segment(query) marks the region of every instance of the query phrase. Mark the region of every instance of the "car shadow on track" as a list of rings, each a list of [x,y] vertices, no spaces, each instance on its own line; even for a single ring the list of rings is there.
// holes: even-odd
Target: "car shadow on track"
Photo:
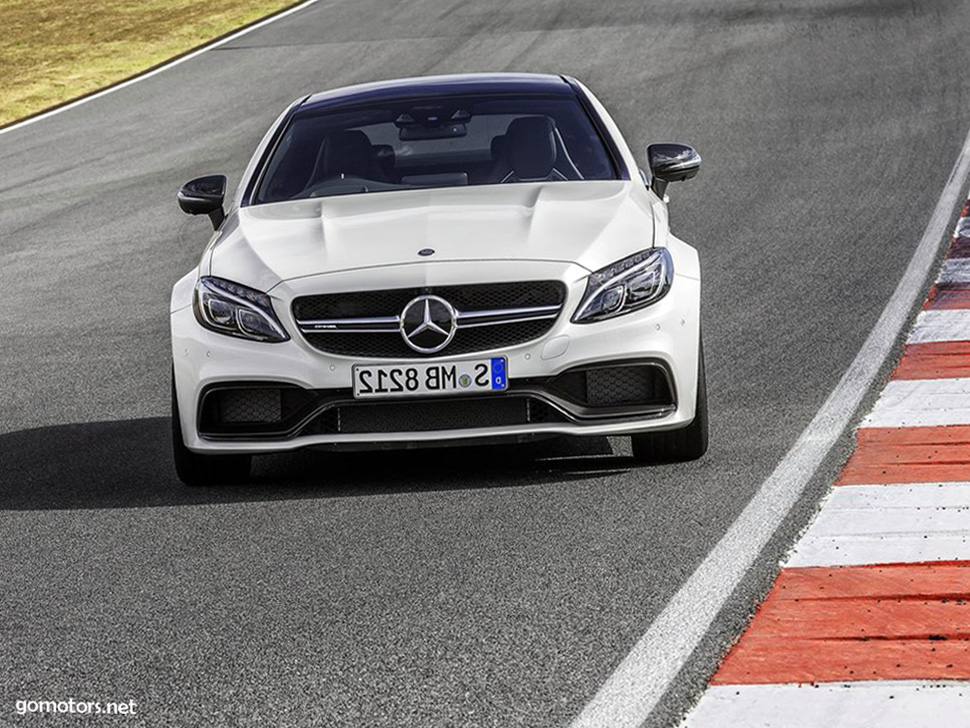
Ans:
[[[188,488],[177,479],[172,462],[169,418],[142,419],[53,426],[0,435],[0,510],[32,510],[167,506],[213,503],[372,495],[399,492],[510,487],[607,477],[624,473],[636,465],[631,456],[605,438],[565,438],[524,445],[344,453],[304,451],[255,458],[252,482],[240,485]]]

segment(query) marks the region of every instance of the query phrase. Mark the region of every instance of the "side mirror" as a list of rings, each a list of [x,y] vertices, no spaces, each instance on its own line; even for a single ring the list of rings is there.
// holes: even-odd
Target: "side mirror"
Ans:
[[[180,209],[187,214],[195,215],[204,214],[208,215],[214,229],[218,229],[225,218],[223,206],[227,185],[227,178],[223,175],[212,175],[193,179],[181,187],[177,198]]]
[[[660,198],[664,197],[668,183],[687,180],[696,176],[702,160],[696,150],[689,146],[676,143],[661,143],[648,145],[647,150],[648,163],[652,176],[652,189]]]

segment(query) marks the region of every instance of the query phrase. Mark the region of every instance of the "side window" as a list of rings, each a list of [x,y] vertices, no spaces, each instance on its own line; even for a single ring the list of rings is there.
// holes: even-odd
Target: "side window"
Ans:
[[[290,155],[294,127],[291,126],[282,139],[265,173],[265,180],[270,181],[261,186],[258,197],[259,202],[269,202],[286,199],[282,186],[283,176],[277,173],[281,165],[285,163]]]
[[[302,191],[308,182],[316,161],[325,132],[323,128],[299,119],[286,131],[268,166],[257,197],[258,202],[275,202],[291,199]]]

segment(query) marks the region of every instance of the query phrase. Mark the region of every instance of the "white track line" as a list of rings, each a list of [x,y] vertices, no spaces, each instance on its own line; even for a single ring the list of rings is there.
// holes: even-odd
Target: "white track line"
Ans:
[[[893,380],[888,383],[879,398],[872,412],[863,419],[860,428],[897,427],[920,427],[970,424],[970,378],[953,378],[949,379],[909,380]]]
[[[906,343],[923,343],[970,340],[970,318],[964,310],[929,310],[920,312],[913,330]]]
[[[847,427],[902,330],[932,268],[954,208],[963,201],[960,194],[970,169],[970,136],[969,132],[916,250],[901,279],[870,335],[831,394],[796,442],[713,549],[691,575],[571,724],[573,728],[635,728],[645,721],[680,672],[730,596],[790,510],[842,432]]]
[[[785,567],[866,565],[885,563],[911,563],[954,560],[970,560],[970,483],[950,483],[946,484],[838,486],[827,496],[817,517],[797,545]]]
[[[871,728],[878,726],[889,728],[939,728],[943,726],[964,726],[970,724],[970,685],[956,682],[877,681],[845,683],[718,686],[710,687],[686,722],[683,728],[723,728],[727,726],[750,728]]]
[[[0,136],[25,127],[78,107],[152,77],[193,59],[205,52],[219,47],[320,2],[320,0],[307,0],[302,3],[229,35],[225,36],[149,71],[107,88],[11,125],[0,130]]]

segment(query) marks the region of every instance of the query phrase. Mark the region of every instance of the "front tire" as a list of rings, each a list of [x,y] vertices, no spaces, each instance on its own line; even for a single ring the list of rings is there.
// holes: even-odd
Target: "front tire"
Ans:
[[[697,392],[694,420],[686,427],[675,430],[652,433],[632,434],[632,448],[634,459],[643,462],[680,462],[696,460],[703,456],[708,448],[709,433],[706,377],[702,343],[699,349]]]
[[[207,455],[193,452],[185,446],[183,437],[173,374],[171,392],[172,396],[171,419],[173,452],[176,471],[179,478],[185,485],[192,487],[246,482],[249,478],[251,467],[251,456],[247,454]]]

